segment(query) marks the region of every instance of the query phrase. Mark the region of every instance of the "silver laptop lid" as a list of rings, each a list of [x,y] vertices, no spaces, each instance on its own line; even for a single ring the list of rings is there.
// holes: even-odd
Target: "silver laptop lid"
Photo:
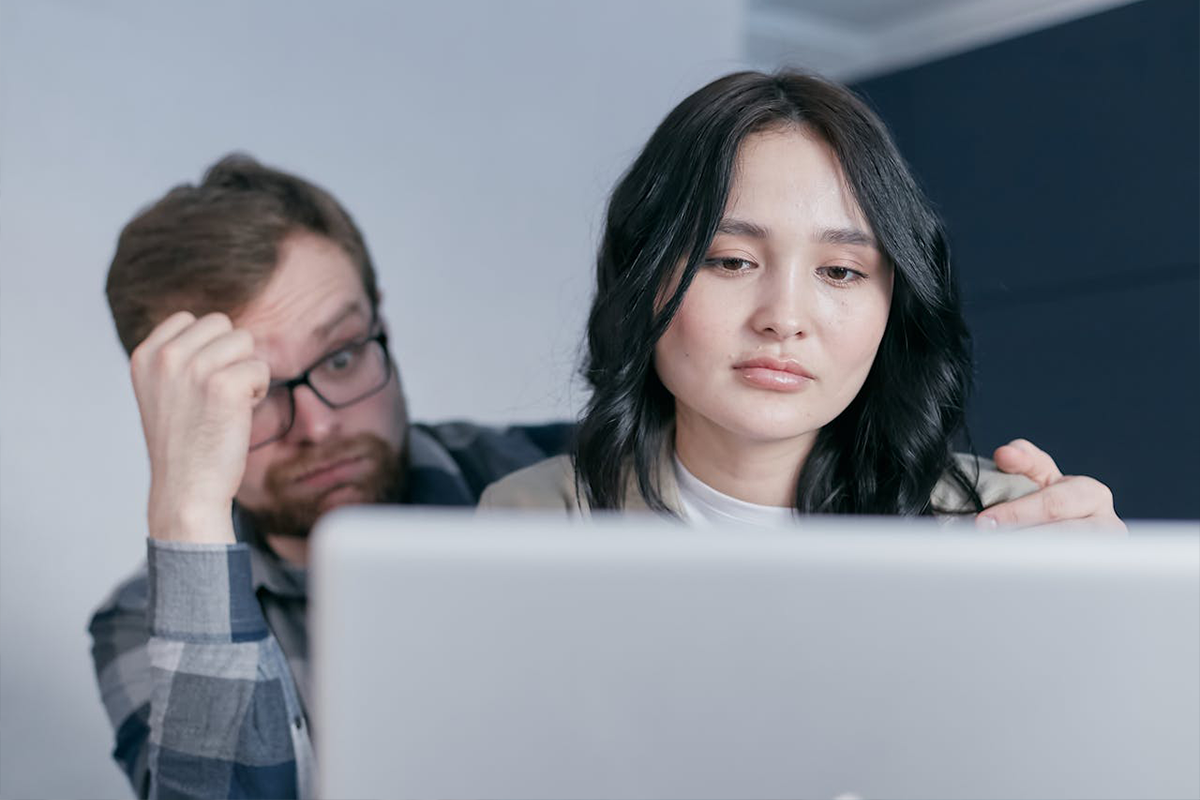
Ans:
[[[625,517],[586,525],[556,518],[492,517],[373,508],[338,511],[316,533],[312,602],[318,779],[324,797],[707,797],[1164,798],[1200,796],[1200,537],[1194,524],[1153,529],[1131,537],[953,532],[903,520],[812,520],[793,530],[686,529],[656,520]]]

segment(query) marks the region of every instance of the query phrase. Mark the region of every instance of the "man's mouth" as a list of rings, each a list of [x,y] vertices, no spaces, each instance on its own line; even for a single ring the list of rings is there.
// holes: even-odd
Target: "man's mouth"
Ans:
[[[368,459],[360,455],[356,455],[332,460],[318,464],[302,473],[294,479],[293,485],[306,491],[322,491],[331,487],[352,482],[361,477],[363,472],[369,467]]]

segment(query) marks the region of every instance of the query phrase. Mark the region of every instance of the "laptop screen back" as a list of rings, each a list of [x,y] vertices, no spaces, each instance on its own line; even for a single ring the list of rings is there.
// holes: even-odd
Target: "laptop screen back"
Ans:
[[[354,509],[331,514],[317,533],[312,599],[318,776],[323,796],[636,798],[655,797],[1195,797],[1200,794],[1200,542],[1194,526],[1157,529],[1144,536],[950,533],[930,525],[894,520],[809,520],[797,530],[689,529],[631,516],[584,525],[555,518],[491,517],[394,509]]]

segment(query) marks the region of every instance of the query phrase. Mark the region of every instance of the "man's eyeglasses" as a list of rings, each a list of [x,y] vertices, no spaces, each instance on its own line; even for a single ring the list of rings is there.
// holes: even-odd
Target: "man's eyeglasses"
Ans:
[[[388,353],[386,333],[382,331],[373,336],[350,342],[323,356],[294,378],[273,380],[264,399],[255,407],[252,418],[250,451],[284,437],[293,425],[295,416],[294,390],[305,385],[329,408],[338,409],[354,404],[382,390],[391,379],[391,361]]]

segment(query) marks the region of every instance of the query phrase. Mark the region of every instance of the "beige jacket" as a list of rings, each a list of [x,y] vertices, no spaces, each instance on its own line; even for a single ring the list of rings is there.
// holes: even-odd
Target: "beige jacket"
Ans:
[[[479,502],[479,509],[511,508],[528,509],[561,509],[569,515],[588,515],[590,511],[576,490],[573,467],[569,456],[564,455],[548,459],[513,473],[486,488]],[[1025,477],[1000,472],[991,460],[979,458],[978,463],[979,474],[976,487],[985,507],[1016,498],[1034,491],[1037,485]],[[965,496],[953,482],[942,478],[935,486],[931,496],[935,509],[970,511]],[[678,512],[681,507],[672,459],[664,457],[659,464],[658,477],[664,501],[671,510]],[[625,511],[645,510],[649,509],[636,486],[636,479],[631,478],[626,494]],[[965,454],[955,454],[967,476],[974,474],[976,458]]]

